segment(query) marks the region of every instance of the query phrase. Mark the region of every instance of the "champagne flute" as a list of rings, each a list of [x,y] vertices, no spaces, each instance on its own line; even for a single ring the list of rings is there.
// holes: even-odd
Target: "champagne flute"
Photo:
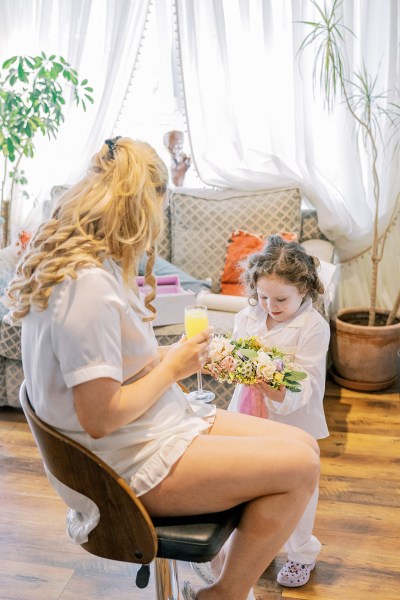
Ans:
[[[208,315],[206,306],[199,304],[193,304],[185,307],[185,328],[186,338],[188,339],[208,328]],[[203,390],[202,383],[202,374],[200,370],[197,374],[197,378],[198,390],[189,393],[189,395],[192,399],[201,400],[204,402],[210,402],[215,398],[215,394],[211,391]]]

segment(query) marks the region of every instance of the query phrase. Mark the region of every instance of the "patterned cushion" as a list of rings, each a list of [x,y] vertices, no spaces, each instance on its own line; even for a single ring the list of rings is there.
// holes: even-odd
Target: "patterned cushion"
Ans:
[[[8,406],[7,398],[6,381],[6,359],[2,356],[0,354],[0,407],[4,406]]]
[[[302,214],[301,233],[300,240],[304,241],[312,239],[320,239],[327,240],[323,233],[319,229],[317,217],[317,213],[315,209],[303,209]]]
[[[7,314],[0,323],[0,354],[7,358],[15,360],[21,360],[21,326],[16,324],[10,324]]]
[[[164,214],[164,223],[162,236],[158,242],[157,253],[163,258],[171,262],[171,223],[170,210],[169,205]]]
[[[211,276],[214,291],[219,292],[221,275],[223,270],[228,239],[234,229],[241,229],[253,232],[264,238],[270,234],[282,231],[292,231],[300,237],[301,219],[301,202],[299,189],[284,189],[255,192],[247,192],[228,190],[199,190],[172,192],[170,197],[171,231],[171,261],[201,280]]]
[[[16,407],[20,407],[19,398],[19,392],[21,384],[24,378],[22,363],[20,360],[6,359],[6,381],[7,403],[8,406]]]

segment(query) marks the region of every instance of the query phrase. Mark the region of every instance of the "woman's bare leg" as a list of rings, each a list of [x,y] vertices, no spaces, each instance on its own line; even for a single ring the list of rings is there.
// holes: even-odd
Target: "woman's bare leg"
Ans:
[[[289,537],[301,517],[318,481],[319,461],[315,444],[311,437],[296,428],[249,416],[219,411],[210,435],[201,435],[196,438],[165,479],[155,488],[140,498],[152,515],[195,514],[223,510],[243,502],[247,502],[238,527],[232,536],[223,570],[216,584],[198,592],[198,600],[245,600],[250,590]]]

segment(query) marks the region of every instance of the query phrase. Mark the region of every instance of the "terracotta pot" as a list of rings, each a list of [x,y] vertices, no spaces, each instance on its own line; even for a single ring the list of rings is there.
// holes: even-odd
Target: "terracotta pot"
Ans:
[[[340,310],[331,317],[331,341],[330,345],[331,355],[334,367],[331,372],[334,378],[339,384],[354,390],[364,391],[381,390],[395,384],[399,357],[400,341],[400,320],[389,326],[384,325],[368,326],[368,311],[364,308],[353,308]],[[386,321],[389,311],[377,310],[377,323]]]

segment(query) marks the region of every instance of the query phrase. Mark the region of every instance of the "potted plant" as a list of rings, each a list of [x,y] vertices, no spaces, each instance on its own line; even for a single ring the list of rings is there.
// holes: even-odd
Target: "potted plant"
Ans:
[[[319,15],[318,22],[302,22],[310,27],[310,31],[301,44],[299,55],[307,48],[313,48],[315,53],[313,76],[314,85],[319,81],[321,94],[327,109],[331,111],[335,102],[342,101],[353,121],[355,141],[364,147],[373,181],[374,218],[372,228],[371,265],[371,283],[369,307],[345,309],[339,311],[331,317],[331,354],[334,367],[332,374],[341,385],[358,390],[377,390],[387,388],[395,382],[397,354],[400,347],[400,320],[397,316],[400,302],[400,288],[391,311],[377,308],[378,267],[383,255],[388,228],[379,236],[378,223],[380,195],[380,181],[377,164],[381,147],[377,141],[383,137],[383,122],[387,119],[393,136],[400,133],[400,105],[387,99],[391,96],[387,91],[379,93],[376,89],[376,78],[372,77],[364,66],[359,72],[349,73],[346,62],[345,36],[354,35],[342,22],[341,11],[342,0],[334,0],[328,5],[320,6],[316,0],[310,0]]]
[[[20,166],[23,157],[32,158],[35,153],[34,140],[38,132],[56,138],[60,125],[64,120],[63,110],[68,93],[72,93],[77,106],[81,106],[86,112],[86,102],[93,103],[92,90],[86,79],[79,82],[78,74],[62,56],[52,55],[48,57],[43,52],[37,56],[13,56],[4,62],[0,71],[0,150],[4,160],[1,183],[0,213],[3,219],[3,245],[8,245],[10,229],[9,224],[10,207],[14,197],[17,184],[23,185],[28,182]]]

